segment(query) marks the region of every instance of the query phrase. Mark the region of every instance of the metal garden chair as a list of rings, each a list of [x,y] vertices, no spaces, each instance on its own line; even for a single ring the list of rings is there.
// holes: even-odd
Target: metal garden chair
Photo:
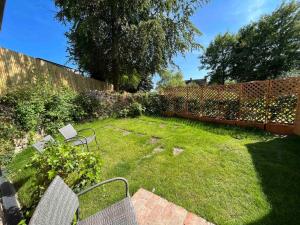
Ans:
[[[50,142],[53,143],[55,142],[54,138],[50,135],[45,136],[42,140],[41,140],[32,145],[38,152],[43,153],[44,151],[44,147],[45,149],[46,144]]]
[[[69,124],[64,127],[60,128],[59,131],[63,136],[64,137],[66,142],[70,142],[75,146],[82,145],[86,145],[87,149],[89,150],[88,144],[95,140],[95,141],[98,147],[98,144],[95,131],[95,130],[91,128],[87,128],[76,131],[72,125],[70,124]],[[78,134],[81,132],[86,130],[91,130],[93,133],[93,135],[86,137],[82,135]]]
[[[28,225],[71,225],[76,212],[79,221],[79,201],[78,197],[94,189],[95,188],[108,183],[116,181],[122,181],[125,185],[125,191],[126,197],[122,200],[103,210],[81,221],[77,222],[77,225],[137,225],[137,222],[134,209],[130,198],[128,184],[127,180],[123,178],[115,178],[101,182],[83,191],[76,195],[64,182],[59,176],[56,176],[44,194],[35,210],[31,219]]]

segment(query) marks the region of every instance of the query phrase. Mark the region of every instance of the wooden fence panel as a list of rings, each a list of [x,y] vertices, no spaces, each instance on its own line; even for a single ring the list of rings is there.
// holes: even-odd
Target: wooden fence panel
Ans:
[[[65,87],[69,87],[75,91],[98,90],[113,90],[113,86],[104,82],[84,77],[64,67],[60,66],[38,59],[0,47],[0,95],[5,93],[8,90],[14,87],[19,86],[30,83],[35,83],[39,76],[43,76],[43,78],[52,84],[54,88]]]

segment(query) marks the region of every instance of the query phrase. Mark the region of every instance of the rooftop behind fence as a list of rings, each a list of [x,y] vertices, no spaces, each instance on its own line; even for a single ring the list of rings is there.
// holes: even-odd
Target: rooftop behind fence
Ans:
[[[206,121],[243,126],[254,126],[274,133],[283,134],[289,134],[296,133],[300,135],[300,77],[288,78],[275,80],[255,81],[246,83],[212,86],[200,86],[196,87],[192,86],[178,87],[164,89],[162,93],[165,109],[165,114],[170,116],[175,115],[183,117]]]

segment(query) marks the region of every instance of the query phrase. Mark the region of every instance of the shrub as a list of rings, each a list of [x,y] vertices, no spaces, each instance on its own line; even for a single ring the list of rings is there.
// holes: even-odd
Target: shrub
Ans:
[[[177,112],[181,112],[185,110],[185,98],[180,96],[179,97],[175,97],[173,98],[175,111]]]
[[[138,94],[134,94],[134,97],[135,101],[139,102],[144,108],[145,110],[145,114],[150,115],[160,115],[163,110],[163,105],[161,102],[161,95],[160,95],[156,93],[136,93]]]
[[[187,101],[188,111],[189,112],[195,114],[200,113],[201,107],[200,101],[197,99],[191,99]]]
[[[133,102],[133,103],[119,111],[118,112],[117,117],[122,118],[130,117],[132,118],[140,116],[145,112],[145,108],[139,103],[137,102]]]
[[[49,185],[56,175],[59,175],[66,183],[69,187],[75,191],[78,191],[85,187],[90,185],[100,180],[101,170],[101,165],[100,158],[92,153],[85,150],[84,148],[71,146],[72,145],[56,143],[48,146],[42,154],[36,153],[32,159],[32,165],[36,170],[36,183],[38,190],[36,197],[38,202],[38,200]]]
[[[44,106],[45,110],[44,114],[40,117],[42,117],[42,123],[41,125],[46,132],[49,133],[54,133],[61,127],[66,123],[74,121],[73,120],[74,112],[78,110],[74,104],[75,94],[74,92],[68,90],[64,90],[62,91],[57,93],[51,96],[45,104]]]
[[[127,118],[129,114],[129,109],[127,108],[125,108],[123,109],[119,111],[118,110],[117,117],[122,118]]]
[[[140,116],[145,112],[145,108],[139,103],[137,102],[132,103],[129,107],[129,112],[128,116],[131,117],[136,117]]]

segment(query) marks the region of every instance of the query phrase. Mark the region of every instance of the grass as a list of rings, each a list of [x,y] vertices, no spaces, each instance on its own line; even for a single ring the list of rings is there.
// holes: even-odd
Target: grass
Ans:
[[[141,117],[134,119],[110,119],[77,125],[77,128],[91,127],[95,129],[100,143],[100,151],[93,145],[92,150],[103,157],[103,179],[119,176],[129,179],[131,195],[135,193],[141,187],[151,191],[201,216],[214,223],[222,225],[231,224],[235,225],[242,224],[256,225],[281,224],[298,224],[300,219],[300,137],[282,137],[266,134],[260,131],[246,130],[233,127],[206,124],[178,119],[164,118]],[[16,184],[20,200],[23,205],[30,204],[30,192],[32,188],[33,169],[25,166],[33,153],[33,149],[27,149],[15,157],[7,169],[12,172],[10,176]],[[122,197],[122,188],[117,184],[111,184],[105,187],[97,189],[90,193],[85,195],[80,199],[82,216],[85,217],[94,213]],[[172,151],[175,146],[184,149],[183,153],[177,156],[173,156]],[[151,153],[155,147],[163,147],[165,151],[158,153]],[[152,136],[160,138],[156,143],[150,141]]]

